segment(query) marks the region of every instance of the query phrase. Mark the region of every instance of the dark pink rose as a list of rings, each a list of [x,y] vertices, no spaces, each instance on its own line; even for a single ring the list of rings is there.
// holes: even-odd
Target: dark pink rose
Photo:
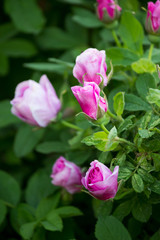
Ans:
[[[146,22],[145,26],[148,33],[160,34],[160,1],[158,0],[155,2],[157,3],[149,2],[148,3],[148,9],[147,13]]]
[[[97,13],[100,20],[106,23],[110,23],[119,18],[120,14],[121,14],[121,10],[122,10],[120,6],[116,4],[114,0],[97,0],[98,4],[97,9]]]
[[[104,115],[104,114],[107,110],[107,103],[105,99],[104,98],[100,96],[100,89],[96,83],[92,82],[88,83],[89,82],[85,82],[83,87],[79,86],[75,86],[71,88],[72,91],[74,95],[78,101],[81,107],[83,112],[91,118],[95,120],[96,120]]]
[[[90,164],[91,166],[86,173],[85,177],[82,178],[82,183],[83,185],[90,193],[92,195],[96,198],[102,200],[106,200],[112,198],[114,198],[117,192],[118,187],[118,183],[117,180],[118,176],[119,166],[116,166],[114,169],[113,173],[111,172],[109,168],[108,168],[103,164],[96,160],[95,160]]]

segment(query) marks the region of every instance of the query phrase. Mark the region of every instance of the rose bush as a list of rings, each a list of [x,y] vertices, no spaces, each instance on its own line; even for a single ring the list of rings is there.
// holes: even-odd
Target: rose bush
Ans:
[[[147,7],[147,2],[135,0],[104,1],[88,0],[35,1],[4,0],[1,8],[0,27],[0,74],[1,78],[0,99],[0,155],[0,233],[2,239],[49,240],[57,239],[108,240],[152,240],[159,239],[160,177],[160,79],[159,68],[160,62],[159,35],[159,1],[148,3],[149,11],[144,11]],[[98,18],[95,10],[98,6],[102,19]],[[144,29],[145,17],[150,31]],[[10,103],[16,86],[15,98]],[[78,102],[84,113],[79,114],[80,110]],[[35,79],[26,81],[21,83],[22,79]]]

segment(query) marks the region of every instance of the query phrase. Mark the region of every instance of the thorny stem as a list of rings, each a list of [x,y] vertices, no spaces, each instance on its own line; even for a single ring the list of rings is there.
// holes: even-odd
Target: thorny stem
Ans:
[[[151,44],[149,51],[148,58],[150,61],[152,57],[153,47],[154,49],[154,44]]]
[[[122,47],[120,42],[115,31],[113,30],[112,29],[112,34],[117,46],[120,47]]]
[[[82,131],[83,130],[79,127],[64,120],[62,120],[61,123],[65,126],[69,128],[74,129],[78,131]]]
[[[104,125],[105,124],[101,124],[100,126],[104,132],[105,132],[108,136],[109,132]]]
[[[152,104],[152,109],[156,114],[160,116],[160,114],[153,106]]]
[[[115,140],[121,142],[121,143],[125,143],[135,148],[136,147],[135,144],[127,140],[122,138],[116,137]]]
[[[123,118],[122,117],[118,117],[109,111],[109,110],[108,108],[107,113],[107,114],[112,118],[116,120],[121,122],[122,120],[123,122]]]

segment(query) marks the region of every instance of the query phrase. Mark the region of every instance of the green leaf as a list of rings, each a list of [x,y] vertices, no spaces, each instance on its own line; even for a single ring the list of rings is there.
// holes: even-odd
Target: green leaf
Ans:
[[[0,226],[1,224],[4,220],[7,212],[7,208],[3,202],[3,201],[0,200]]]
[[[51,184],[51,180],[48,173],[43,170],[38,170],[37,172],[32,175],[28,182],[26,192],[25,198],[27,203],[34,207],[38,207],[37,206],[41,200],[41,199],[46,197],[53,193],[55,191],[56,187],[55,187]]]
[[[44,129],[34,129],[33,127],[26,124],[20,127],[15,138],[14,146],[14,150],[17,156],[20,157],[26,156],[27,154],[31,152],[40,140],[42,137],[44,133]]]
[[[118,220],[123,221],[124,217],[128,216],[132,209],[132,205],[133,205],[131,200],[127,200],[129,201],[124,201],[124,202],[118,205],[118,206],[113,213],[113,216],[117,218]]]
[[[5,55],[1,52],[0,53],[0,75],[4,76],[5,75],[8,73],[9,68],[9,64],[7,56]]]
[[[151,60],[143,58],[142,58],[137,61],[133,63],[132,64],[131,66],[133,70],[134,71],[139,74],[146,73],[152,73],[156,71],[156,66]]]
[[[114,99],[114,105],[113,103],[115,114],[116,112],[117,116],[121,116],[123,114],[125,102],[124,99],[124,92],[120,92],[116,94],[113,99]]]
[[[3,42],[15,36],[18,32],[14,26],[13,23],[9,22],[11,23],[7,23],[1,24],[0,29],[0,42]]]
[[[113,127],[110,131],[108,135],[104,132],[97,132],[92,135],[93,136],[89,136],[83,139],[82,142],[83,143],[87,144],[89,146],[94,145],[95,147],[101,151],[111,151],[115,149],[118,145],[119,143],[115,139],[117,135],[117,131],[115,127]]]
[[[131,65],[131,64],[139,59],[139,56],[134,52],[128,49],[115,47],[113,47],[106,50],[106,52],[107,58],[108,56],[111,60],[113,65],[116,66],[124,66],[126,67]]]
[[[94,198],[92,199],[93,205],[93,207],[94,213],[96,217],[97,218],[101,216],[109,216],[111,214],[113,206],[113,202],[109,201],[102,201]]]
[[[132,210],[132,213],[135,219],[141,222],[147,222],[149,219],[152,213],[152,206],[148,203],[147,203],[142,199],[136,199],[135,203]]]
[[[47,27],[49,28],[45,28],[45,30],[37,37],[37,41],[41,48],[50,50],[51,49],[57,49],[61,50],[72,49],[75,47],[79,47],[84,45],[82,41],[81,43],[81,38],[77,37],[79,36],[74,36],[74,37],[69,33],[59,28],[55,27]]]
[[[21,226],[20,230],[20,234],[23,238],[28,240],[31,239],[31,238],[33,234],[33,232],[37,224],[37,222],[29,222],[31,223],[26,223]]]
[[[125,94],[125,110],[132,111],[147,111],[151,109],[150,105],[144,101],[139,97],[135,96],[137,95],[129,94]]]
[[[65,66],[57,64],[49,63],[45,63],[39,62],[41,63],[26,63],[25,62],[24,67],[34,70],[42,72],[54,72],[60,74],[62,74],[62,76],[67,69]]]
[[[39,219],[45,218],[48,213],[53,209],[56,208],[59,202],[60,198],[60,194],[58,193],[56,194],[54,194],[54,196],[49,198],[45,198],[41,200],[36,210],[36,218]]]
[[[141,138],[148,138],[152,136],[153,134],[154,136],[154,132],[151,132],[146,129],[139,129],[138,132]]]
[[[143,191],[144,189],[144,184],[142,178],[140,177],[141,176],[135,173],[132,177],[132,185],[134,190],[139,193]]]
[[[5,10],[10,16],[13,22],[17,29],[23,32],[30,33],[34,33],[36,34],[40,32],[44,26],[45,20],[40,9],[37,4],[36,1],[30,0],[6,0],[5,3]]]
[[[9,101],[10,100],[3,100],[5,101],[1,101],[0,104],[0,113],[1,111],[0,118],[0,127],[5,127],[11,124],[17,123],[21,121],[11,113],[11,105]]]
[[[149,103],[153,104],[153,103],[157,105],[159,108],[160,106],[160,90],[158,89],[149,88],[149,93],[147,97],[146,97]]]
[[[132,171],[130,170],[126,167],[121,167],[119,168],[118,181],[124,179],[122,180],[127,180],[131,177]]]
[[[20,188],[16,180],[11,176],[7,173],[3,171],[0,170],[0,199],[4,201],[9,204],[14,205],[15,205],[19,202],[20,198]]]
[[[12,226],[16,231],[17,232],[19,233],[20,228],[23,224],[35,221],[35,216],[34,218],[35,210],[35,209],[29,205],[22,203],[17,206],[17,207],[12,209],[11,212],[11,218],[10,218]]]
[[[127,0],[120,0],[118,1],[120,6],[121,6],[122,9],[133,11],[138,11],[140,6],[138,5],[140,5],[138,0],[133,0],[135,1],[129,0],[125,1]]]
[[[156,171],[160,171],[160,154],[154,153],[152,153],[151,156],[153,159],[155,170]]]
[[[47,221],[43,221],[41,222],[43,226],[46,230],[55,231],[62,231],[63,225],[62,220],[58,214],[53,211],[49,213],[46,218]]]
[[[132,119],[136,116],[133,115],[128,116],[121,124],[120,124],[118,129],[118,133],[120,133],[126,130],[131,129],[129,128],[133,126],[133,122]]]
[[[88,150],[87,153],[86,151],[84,156],[84,151],[76,151],[68,152],[66,156],[67,156],[66,159],[68,159],[78,165],[80,165],[87,161],[91,155],[92,153],[92,152]]]
[[[148,95],[149,89],[150,88],[156,88],[156,84],[154,78],[151,74],[147,73],[145,73],[140,75],[139,75],[136,81],[136,88],[139,95],[139,96],[145,100],[146,100],[146,96]]]
[[[85,27],[90,28],[96,28],[104,25],[102,23],[97,17],[96,14],[94,14],[88,10],[80,8],[76,8],[74,9],[74,13],[75,15],[73,16],[73,20],[77,23]]]
[[[45,231],[43,227],[38,227],[40,228],[35,229],[32,239],[33,240],[46,240],[45,233]]]
[[[150,189],[155,193],[160,194],[160,181],[158,180],[157,180],[152,184],[150,185]]]
[[[121,21],[119,29],[119,34],[121,38],[125,45],[126,46],[130,49],[137,53],[141,54],[141,55],[143,54],[143,50],[142,45],[144,36],[143,29],[142,25],[140,23],[132,14],[128,12],[124,12],[121,18]]]
[[[138,172],[138,173],[145,182],[149,183],[153,183],[154,181],[154,177],[147,171],[141,168],[139,168],[137,172]]]
[[[114,217],[112,216],[108,216],[104,217],[99,217],[97,224],[96,223],[95,235],[98,240],[106,240],[107,237],[107,240],[131,240],[131,238],[127,230],[121,222]]]
[[[154,234],[150,239],[151,240],[159,240],[160,238],[160,229],[155,233]]]
[[[37,52],[36,48],[35,47],[30,41],[23,39],[17,39],[19,38],[11,40],[1,43],[0,46],[0,51],[4,53],[6,56],[13,57],[30,57],[34,56]]]
[[[68,144],[65,143],[67,142],[51,141],[49,142],[44,142],[38,145],[36,149],[37,152],[38,150],[38,152],[46,154],[54,152],[65,152],[69,150],[70,148]]]
[[[72,206],[65,206],[63,207],[58,208],[55,210],[55,214],[56,213],[62,217],[63,218],[69,217],[80,216],[84,214],[77,208]]]

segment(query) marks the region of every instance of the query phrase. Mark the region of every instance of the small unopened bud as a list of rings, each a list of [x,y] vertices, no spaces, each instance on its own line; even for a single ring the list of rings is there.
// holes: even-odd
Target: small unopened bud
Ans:
[[[146,30],[149,34],[160,35],[160,1],[158,0],[155,2],[157,3],[149,2],[148,1],[148,5],[147,14],[145,26]]]
[[[98,4],[97,9],[97,13],[100,20],[105,23],[111,23],[116,20],[120,17],[121,11],[122,10],[120,6],[115,2],[117,1],[111,0],[97,0]]]

